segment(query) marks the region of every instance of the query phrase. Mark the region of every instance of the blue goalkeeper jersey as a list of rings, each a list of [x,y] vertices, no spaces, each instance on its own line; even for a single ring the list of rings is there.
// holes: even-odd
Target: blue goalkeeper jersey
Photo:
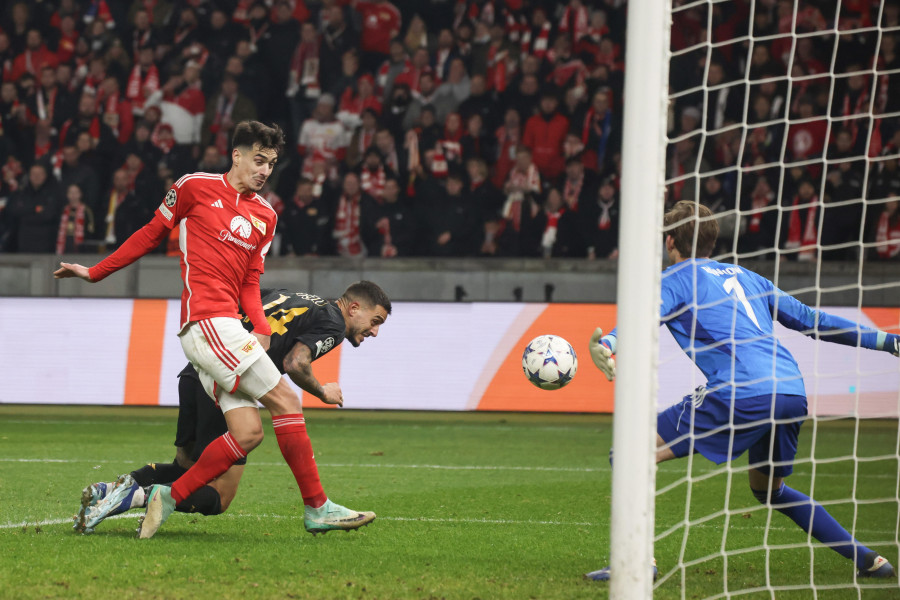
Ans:
[[[742,267],[706,259],[689,259],[670,266],[663,273],[661,288],[661,319],[680,346],[707,378],[707,391],[716,391],[722,397],[744,398],[770,396],[774,393],[805,396],[805,386],[796,360],[774,335],[774,321],[806,335],[851,346],[877,348],[876,330],[860,330],[860,324],[809,307],[779,289],[769,280]]]

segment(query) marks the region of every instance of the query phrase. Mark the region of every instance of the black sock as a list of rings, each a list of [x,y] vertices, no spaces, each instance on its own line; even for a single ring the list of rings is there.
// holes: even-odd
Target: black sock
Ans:
[[[222,513],[221,500],[219,493],[215,488],[208,485],[201,488],[190,495],[181,502],[176,505],[176,511],[188,513],[200,513],[204,515],[217,515]]]
[[[137,470],[130,472],[137,484],[143,487],[155,484],[167,484],[176,480],[187,471],[176,463],[151,463]]]

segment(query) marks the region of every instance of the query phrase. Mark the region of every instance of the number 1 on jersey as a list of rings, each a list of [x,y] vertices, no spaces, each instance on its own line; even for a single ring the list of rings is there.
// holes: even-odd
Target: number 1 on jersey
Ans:
[[[755,325],[762,331],[756,316],[747,298],[743,289],[735,275],[725,281],[723,284],[726,293],[730,294],[734,293],[738,300],[743,306],[748,315]]]

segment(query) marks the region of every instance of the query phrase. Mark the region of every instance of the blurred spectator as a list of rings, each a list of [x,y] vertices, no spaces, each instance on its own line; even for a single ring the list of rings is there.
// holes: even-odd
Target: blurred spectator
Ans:
[[[433,45],[430,40],[425,22],[420,15],[416,14],[411,19],[404,38],[404,44],[407,50],[410,54],[414,53],[417,49],[423,48],[427,50]]]
[[[362,74],[357,81],[355,88],[347,88],[341,97],[337,116],[347,131],[354,131],[361,123],[361,114],[364,109],[371,109],[376,115],[381,113],[381,102],[374,96],[374,78],[368,74]]]
[[[59,169],[59,178],[60,188],[68,193],[69,188],[74,185],[78,187],[83,196],[84,200],[89,206],[93,214],[100,214],[100,183],[98,173],[89,165],[81,161],[81,154],[74,140],[62,148],[62,163]]]
[[[384,108],[381,115],[381,123],[398,139],[404,135],[403,123],[406,119],[406,114],[412,101],[412,96],[410,92],[409,86],[404,83],[399,83],[392,88],[390,97],[385,100]]]
[[[337,200],[334,220],[333,231],[337,255],[344,257],[362,257],[367,255],[367,248],[363,240],[361,213],[363,204],[373,204],[375,200],[361,191],[359,176],[355,173],[349,172],[344,176],[341,192]]]
[[[496,155],[495,139],[486,132],[482,124],[482,118],[481,114],[476,112],[470,115],[466,122],[466,131],[460,140],[461,152],[462,157],[467,158],[477,158],[487,161],[492,161]]]
[[[420,79],[423,74],[427,72],[433,74],[433,70],[429,65],[429,54],[427,48],[422,47],[415,50],[412,54],[412,58],[407,68],[397,75],[394,80],[394,84],[402,82],[409,86],[410,90],[414,92],[418,90],[420,86]]]
[[[565,176],[562,183],[561,195],[566,209],[577,213],[581,206],[592,202],[596,197],[599,184],[596,173],[590,170],[585,169],[583,160],[576,154],[565,161]]]
[[[579,135],[584,148],[583,160],[585,165],[596,172],[602,172],[607,170],[611,164],[611,155],[620,147],[620,125],[615,118],[610,108],[609,96],[610,91],[604,88],[597,91],[593,94],[590,105],[581,112],[577,114],[572,123],[572,131]]]
[[[144,164],[153,165],[158,165],[162,157],[162,152],[151,140],[151,131],[150,127],[146,121],[140,121],[135,127],[133,136],[123,147],[122,154],[126,156],[133,153],[140,157]]]
[[[231,142],[235,124],[245,120],[254,120],[258,117],[256,107],[250,99],[240,93],[237,80],[233,75],[227,74],[223,76],[221,86],[217,93],[212,96],[206,108],[202,125],[201,142],[204,146],[214,145],[222,156],[228,154],[231,148]]]
[[[885,260],[889,259],[896,260],[900,257],[900,209],[900,201],[896,200],[891,200],[885,204],[878,218],[875,240],[876,256],[880,259]]]
[[[322,232],[331,232],[331,214],[324,201],[313,194],[313,182],[306,178],[301,178],[297,183],[293,196],[285,205],[284,213],[280,219],[284,232],[283,242],[281,248],[281,255],[304,256],[327,254],[330,246],[328,238]]]
[[[464,62],[458,58],[451,61],[446,79],[438,88],[433,103],[436,109],[438,122],[443,122],[450,113],[456,112],[460,104],[470,96],[471,85]]]
[[[56,241],[56,255],[67,253],[82,253],[86,251],[85,241],[94,236],[94,216],[92,211],[83,201],[83,191],[77,184],[71,184],[66,188],[66,203],[62,210]]]
[[[154,47],[150,45],[144,45],[139,48],[136,54],[137,60],[130,73],[126,90],[126,96],[132,104],[135,114],[142,115],[147,99],[153,95],[160,87],[160,79],[159,72],[154,60]]]
[[[469,117],[476,113],[481,116],[484,131],[493,131],[496,127],[498,123],[498,117],[496,113],[496,107],[497,103],[491,92],[487,89],[485,77],[481,75],[475,75],[470,78],[470,92],[468,97],[458,105],[458,111],[464,120],[468,121]]]
[[[517,150],[515,163],[509,174],[503,190],[506,197],[501,212],[501,220],[495,235],[495,252],[504,255],[518,255],[521,250],[528,247],[527,240],[521,239],[528,237],[530,223],[537,216],[539,209],[537,198],[541,190],[541,175],[532,160],[532,152],[527,146],[520,146]]]
[[[865,161],[856,153],[852,128],[840,128],[835,134],[834,142],[829,151],[824,200],[822,207],[821,237],[819,241],[823,247],[821,257],[825,260],[850,260],[857,257],[859,249],[857,245],[833,248],[828,247],[840,246],[849,242],[858,243],[861,239],[863,212],[862,198],[863,178],[865,171]]]
[[[214,173],[224,173],[229,169],[230,163],[227,157],[219,153],[218,148],[214,145],[207,145],[204,150],[200,160],[197,165],[197,172]]]
[[[361,48],[366,54],[367,58],[366,62],[367,70],[373,70],[384,61],[391,50],[390,46],[391,42],[399,34],[402,23],[400,11],[392,4],[386,0],[374,0],[370,1],[356,1],[355,8],[359,11],[362,22]]]
[[[319,72],[321,79],[321,88],[339,96],[343,92],[343,88],[336,89],[333,82],[341,72],[343,56],[348,52],[352,52],[358,63],[357,50],[359,44],[357,32],[345,14],[345,8],[338,3],[334,3],[330,6],[323,6],[321,14],[325,24],[321,32],[321,43],[319,48],[320,60]],[[356,69],[350,75],[356,75]]]
[[[380,128],[375,135],[375,145],[381,154],[382,160],[385,166],[402,179],[405,177],[408,169],[408,154],[398,147],[394,136],[391,131],[385,128]]]
[[[199,143],[203,119],[206,108],[205,97],[201,89],[200,72],[200,65],[191,59],[185,65],[181,73],[170,78],[163,87],[152,95],[147,101],[147,105],[158,105],[162,112],[162,118],[164,122],[170,124],[173,128],[177,142],[183,144]]]
[[[120,93],[119,81],[114,77],[106,77],[99,86],[98,101],[103,122],[109,127],[119,144],[124,144],[131,138],[134,127],[134,120],[131,103]]]
[[[350,49],[343,54],[341,58],[340,69],[328,78],[333,82],[324,90],[336,97],[340,97],[347,88],[355,87],[359,77],[364,74],[360,69],[358,55],[354,49]]]
[[[37,78],[42,68],[46,66],[55,69],[58,64],[58,60],[55,54],[48,49],[44,43],[41,33],[38,29],[29,29],[26,36],[26,47],[13,61],[10,76],[13,81],[20,79],[23,74],[27,72]]]
[[[546,259],[558,254],[555,249],[559,240],[559,225],[561,217],[567,212],[563,200],[562,195],[558,189],[554,187],[548,190],[543,206],[543,213],[544,221],[543,230],[541,238],[541,255]]]
[[[788,219],[788,226],[783,244],[783,249],[791,251],[787,257],[800,261],[811,261],[816,259],[816,247],[819,237],[818,217],[819,199],[815,186],[810,179],[806,178],[799,181],[797,192],[790,204],[786,204],[784,217]]]
[[[735,237],[737,230],[738,216],[736,210],[737,206],[735,200],[727,191],[723,185],[722,180],[717,176],[707,176],[702,180],[700,194],[700,203],[708,207],[718,222],[719,234],[716,249],[713,254],[731,252],[736,242]]]
[[[359,125],[353,129],[351,138],[347,148],[346,159],[347,166],[351,169],[356,168],[360,163],[366,150],[371,147],[374,142],[375,134],[377,130],[378,122],[376,112],[371,108],[366,108],[361,112]]]
[[[464,185],[464,177],[460,170],[454,169],[448,173],[445,188],[435,187],[433,195],[423,200],[426,204],[423,216],[424,236],[424,251],[426,255],[447,257],[458,256],[473,256],[479,251],[481,236],[481,220],[472,199],[463,193]]]
[[[533,116],[526,122],[522,142],[526,146],[532,150],[534,163],[544,178],[554,180],[558,178],[564,172],[564,160],[562,152],[562,144],[569,127],[569,121],[558,112],[558,100],[554,91],[548,90],[542,93],[540,104],[540,113]]]
[[[615,259],[618,254],[619,208],[618,192],[613,182],[608,177],[600,185],[594,202],[589,202],[579,208],[578,214],[585,246],[587,258],[592,259]]]
[[[426,106],[431,106],[433,110],[433,102],[435,98],[437,90],[433,70],[425,70],[419,78],[419,89],[412,91],[412,99],[406,111],[402,125],[405,130],[409,130],[414,128],[420,124],[420,120],[422,109]]]
[[[101,236],[107,250],[112,250],[146,224],[152,216],[152,206],[143,206],[140,201],[130,188],[130,177],[123,169],[118,169],[113,173],[111,189],[105,197],[105,201],[97,215],[102,217],[102,225]]]
[[[502,188],[506,181],[508,175],[516,160],[516,152],[521,140],[521,129],[519,113],[514,108],[508,108],[504,116],[504,122],[495,132],[497,155],[494,165],[494,175],[491,181],[495,187]]]
[[[56,69],[46,64],[40,71],[39,85],[35,87],[35,92],[30,100],[28,109],[35,118],[45,122],[50,126],[52,135],[56,136],[63,124],[74,115],[76,110],[75,98],[66,90],[57,85]]]
[[[373,145],[368,148],[364,155],[364,159],[359,171],[360,183],[361,189],[375,199],[380,200],[384,189],[386,177],[388,172],[383,164],[380,151]]]
[[[419,225],[416,221],[415,213],[407,197],[399,180],[390,173],[385,180],[380,214],[380,218],[376,225],[381,237],[381,247],[373,246],[374,254],[384,257],[400,256],[405,257],[414,255]]]
[[[765,250],[773,251],[776,247],[779,218],[779,208],[775,193],[767,175],[763,173],[759,173],[754,176],[746,176],[744,180],[744,198],[742,202],[743,217],[741,227],[741,234],[738,250],[743,253],[755,253]],[[770,255],[764,255],[763,258],[770,258]]]
[[[322,92],[320,84],[320,39],[313,22],[306,22],[301,26],[300,35],[300,42],[294,51],[289,71],[286,94],[289,99],[291,120],[294,130],[298,131],[303,122],[310,116],[316,103]]]
[[[55,249],[62,204],[59,188],[54,180],[48,176],[48,168],[42,163],[36,163],[29,168],[27,183],[12,196],[7,207],[14,222],[16,234],[14,242],[15,251],[22,253],[52,253]]]
[[[376,74],[376,82],[379,93],[383,99],[390,98],[393,86],[397,77],[401,74],[409,70],[412,66],[401,40],[395,39],[390,42],[389,48],[390,52],[388,56],[377,69]],[[365,69],[365,64],[362,65],[367,72],[372,71],[369,69]]]
[[[312,118],[306,120],[301,128],[297,144],[297,150],[303,160],[307,161],[315,154],[319,154],[323,159],[335,161],[343,159],[346,151],[346,140],[341,123],[334,117],[335,99],[329,94],[323,94],[319,98]]]

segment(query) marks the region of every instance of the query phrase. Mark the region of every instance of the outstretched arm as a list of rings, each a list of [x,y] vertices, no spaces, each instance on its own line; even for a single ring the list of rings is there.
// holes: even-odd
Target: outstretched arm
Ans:
[[[312,351],[305,343],[297,342],[285,357],[283,365],[285,371],[296,385],[305,391],[317,397],[325,403],[343,406],[343,397],[338,383],[329,383],[322,385],[314,375],[311,368],[312,356]]]
[[[850,346],[859,346],[870,349],[890,352],[896,356],[900,356],[900,336],[864,326],[844,318],[811,308],[783,291],[777,289],[775,294],[769,296],[769,303],[779,323],[812,338]]]
[[[58,279],[74,277],[78,277],[90,282],[98,282],[114,272],[129,265],[156,248],[169,231],[168,227],[158,218],[154,217],[149,223],[129,237],[118,249],[95,266],[88,268],[78,264],[62,263],[60,268],[54,272],[54,278]]]

